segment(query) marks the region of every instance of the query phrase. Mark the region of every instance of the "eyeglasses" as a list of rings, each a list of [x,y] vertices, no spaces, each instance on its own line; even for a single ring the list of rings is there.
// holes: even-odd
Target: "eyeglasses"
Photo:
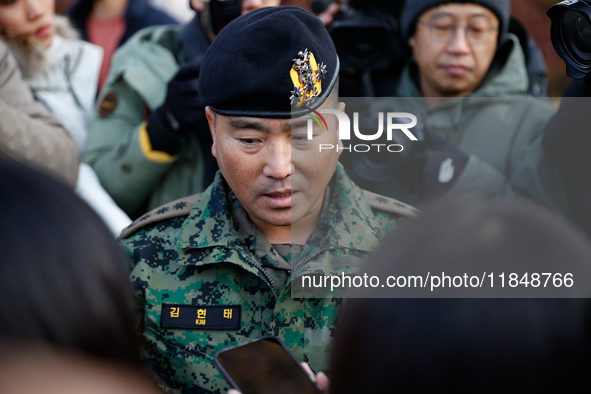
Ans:
[[[472,44],[484,44],[490,40],[494,32],[499,30],[499,28],[492,25],[492,23],[488,18],[482,17],[474,17],[466,24],[457,23],[449,16],[435,17],[431,22],[424,21],[419,19],[418,22],[428,27],[433,37],[442,42],[449,42],[455,37],[458,27],[464,27],[467,39]]]

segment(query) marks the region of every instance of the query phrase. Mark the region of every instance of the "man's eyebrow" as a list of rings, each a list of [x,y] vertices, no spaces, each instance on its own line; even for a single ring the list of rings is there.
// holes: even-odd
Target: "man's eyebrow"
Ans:
[[[477,17],[481,17],[490,18],[491,16],[495,16],[494,14],[490,14],[483,12],[477,12],[479,13],[474,13],[469,16],[471,18]]]
[[[264,123],[253,118],[245,117],[230,117],[228,121],[229,126],[234,130],[249,129],[270,133],[273,131],[269,126]],[[294,119],[290,122],[286,122],[281,131],[284,132],[289,132],[293,128],[299,128],[307,126],[307,118],[297,118],[299,119]]]
[[[266,132],[270,132],[269,128],[261,122],[257,121],[252,118],[244,117],[230,117],[228,122],[230,127],[234,129],[251,129],[258,130]]]
[[[443,16],[447,16],[455,19],[456,15],[448,12],[442,11],[438,11],[440,12],[435,12],[432,16],[432,18],[435,18]],[[480,17],[484,17],[489,18],[491,15],[487,13],[483,12],[478,12],[471,14],[468,16],[469,18]]]
[[[292,129],[295,129],[305,127],[307,127],[308,121],[308,119],[311,120],[311,118],[299,117],[301,118],[293,119],[292,118],[291,124],[288,126]]]
[[[451,13],[446,12],[442,11],[439,11],[432,14],[432,17],[436,17],[445,16],[453,17],[456,16]]]

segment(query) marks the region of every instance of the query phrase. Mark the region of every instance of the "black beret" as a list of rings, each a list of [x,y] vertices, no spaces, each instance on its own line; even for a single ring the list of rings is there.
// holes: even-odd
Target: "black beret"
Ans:
[[[314,14],[295,6],[260,8],[232,21],[218,34],[204,56],[199,77],[199,93],[203,103],[220,115],[277,118],[289,118],[307,113],[306,108],[318,108],[330,93],[337,79],[339,68],[338,56],[331,38],[323,24]]]

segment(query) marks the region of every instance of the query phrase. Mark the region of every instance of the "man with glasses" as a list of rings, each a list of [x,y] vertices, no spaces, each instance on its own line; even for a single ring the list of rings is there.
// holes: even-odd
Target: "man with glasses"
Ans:
[[[476,1],[472,3],[448,3],[441,1],[425,1],[411,2],[405,9],[403,15],[404,32],[413,51],[414,58],[419,71],[418,78],[420,92],[423,97],[454,97],[471,94],[478,88],[492,64],[497,48],[506,39],[509,16],[509,1]],[[401,89],[410,89],[409,82],[407,73]],[[422,3],[432,3],[425,9],[418,6]],[[415,24],[406,24],[413,19]]]
[[[541,133],[546,123],[555,111],[550,105],[525,96],[528,85],[528,80],[524,57],[517,37],[508,32],[510,1],[506,0],[473,0],[467,1],[413,0],[407,1],[401,17],[402,31],[412,50],[413,57],[404,68],[398,88],[399,97],[416,97],[409,112],[415,112],[424,128],[422,141],[410,145],[400,161],[392,164],[388,181],[376,185],[374,191],[417,205],[448,194],[478,194],[491,198],[527,198],[564,213],[566,204],[556,171],[549,164],[541,145]],[[366,188],[372,187],[356,178]]]

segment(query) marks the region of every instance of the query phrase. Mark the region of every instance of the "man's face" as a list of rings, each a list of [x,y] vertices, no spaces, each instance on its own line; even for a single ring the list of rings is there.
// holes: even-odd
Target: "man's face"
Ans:
[[[417,22],[416,33],[408,40],[419,68],[422,94],[426,97],[454,97],[468,94],[474,91],[482,81],[490,66],[495,54],[497,45],[499,21],[495,14],[487,8],[476,4],[468,4],[450,3],[433,8],[421,14]],[[486,39],[478,41],[473,40],[482,37]]]
[[[280,0],[242,0],[242,15],[262,7],[277,6],[280,4]]]
[[[243,15],[251,11],[255,10],[259,8],[273,6],[279,6],[281,1],[282,0],[242,0],[241,7],[241,14]],[[202,11],[204,8],[204,0],[190,0],[190,3],[193,9],[197,11]]]
[[[328,130],[321,130],[318,125],[314,125],[314,137],[310,142],[307,138],[307,116],[295,119],[280,119],[241,117],[215,116],[210,108],[205,108],[213,138],[212,154],[216,157],[222,174],[255,224],[262,223],[274,226],[289,226],[305,217],[319,214],[323,201],[324,191],[335,170],[340,152],[325,150],[319,153],[319,144],[338,144],[336,121],[333,116],[327,116]],[[321,108],[335,108],[336,99],[329,98]]]

